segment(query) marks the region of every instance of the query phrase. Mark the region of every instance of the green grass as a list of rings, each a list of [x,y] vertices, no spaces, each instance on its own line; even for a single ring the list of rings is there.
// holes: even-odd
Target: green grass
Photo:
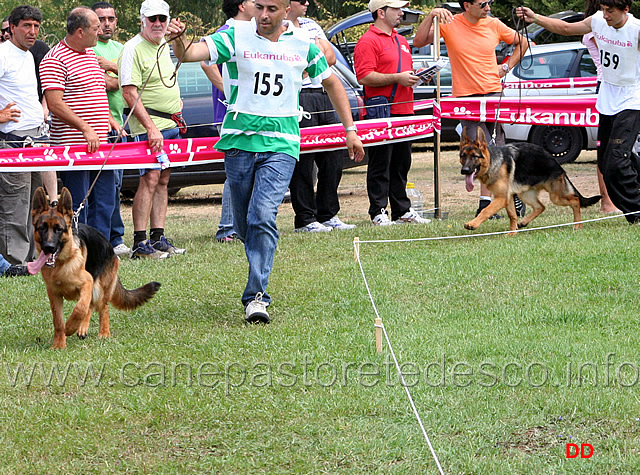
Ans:
[[[323,235],[294,235],[290,217],[280,219],[281,237],[270,284],[272,325],[246,327],[239,299],[245,284],[247,265],[242,246],[214,243],[214,218],[172,217],[167,226],[176,242],[189,251],[166,262],[122,262],[120,276],[129,289],[153,279],[163,283],[159,293],[149,304],[129,313],[111,310],[112,338],[99,341],[95,321],[86,340],[69,337],[66,351],[50,350],[53,332],[48,302],[41,278],[0,279],[3,302],[0,312],[0,457],[3,473],[114,472],[260,472],[435,473],[435,465],[391,363],[389,350],[375,354],[374,313],[352,250],[354,236],[361,240],[470,234],[461,225],[471,208],[428,226],[372,228],[360,214],[357,230]],[[526,233],[513,238],[503,236],[441,241],[360,245],[361,261],[376,304],[405,373],[420,415],[446,473],[634,473],[639,465],[640,419],[638,369],[638,230],[620,219],[586,225],[580,232],[565,228]],[[595,454],[589,459],[566,459],[565,443],[592,443]],[[551,207],[533,225],[562,223],[570,216],[569,210]],[[506,220],[485,223],[481,231],[506,230]]]

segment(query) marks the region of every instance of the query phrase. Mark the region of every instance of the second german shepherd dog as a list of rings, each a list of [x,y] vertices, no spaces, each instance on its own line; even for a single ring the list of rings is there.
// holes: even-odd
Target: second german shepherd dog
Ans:
[[[600,194],[586,199],[581,195],[571,182],[563,169],[554,158],[540,146],[522,142],[494,147],[487,144],[483,128],[477,128],[477,140],[472,141],[463,128],[460,146],[461,175],[465,175],[467,191],[472,191],[475,177],[492,192],[494,198],[490,205],[485,208],[472,220],[466,223],[464,227],[471,230],[477,229],[482,223],[502,209],[506,208],[510,223],[510,231],[525,227],[545,210],[545,206],[539,201],[538,196],[542,190],[546,190],[554,204],[561,206],[571,206],[576,229],[581,228],[581,208],[593,205],[601,199]],[[534,210],[518,224],[513,197],[514,193]]]
[[[73,211],[71,193],[63,187],[57,207],[49,206],[43,187],[39,187],[34,194],[32,214],[34,229],[34,241],[40,256],[35,262],[29,264],[29,270],[33,275],[40,270],[45,283],[53,316],[54,332],[53,348],[66,348],[66,337],[76,333],[81,338],[86,338],[93,310],[99,312],[99,337],[110,337],[108,302],[112,303],[117,309],[128,310],[134,309],[151,299],[159,288],[161,283],[152,282],[132,291],[125,289],[119,280],[118,273],[120,262],[116,256],[110,243],[99,231],[85,224],[79,224],[76,233],[72,230]],[[63,299],[78,301],[65,325],[63,310]]]

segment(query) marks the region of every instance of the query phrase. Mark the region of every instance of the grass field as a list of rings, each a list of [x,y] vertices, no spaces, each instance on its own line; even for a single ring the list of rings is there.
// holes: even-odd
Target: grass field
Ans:
[[[119,472],[160,473],[209,472],[234,473],[263,472],[436,473],[435,465],[394,369],[389,350],[375,352],[374,313],[353,250],[353,240],[397,239],[475,234],[461,228],[477,202],[447,199],[449,218],[423,226],[370,227],[362,202],[342,213],[358,226],[357,230],[305,236],[293,234],[290,206],[285,204],[279,221],[281,235],[270,285],[272,325],[246,327],[239,299],[246,280],[246,260],[241,244],[219,245],[213,238],[219,205],[172,206],[167,228],[174,240],[189,251],[164,262],[123,261],[120,276],[128,289],[156,279],[163,287],[149,304],[129,313],[112,310],[112,338],[99,341],[95,321],[86,340],[69,337],[67,350],[50,350],[53,333],[48,300],[40,277],[0,279],[3,302],[0,311],[0,457],[3,473]],[[640,435],[638,323],[638,229],[617,218],[587,225],[578,233],[569,227],[529,232],[512,238],[497,236],[450,240],[360,244],[362,267],[422,419],[445,473],[638,473]],[[364,184],[361,170],[345,174],[346,203],[360,196]],[[538,226],[567,222],[571,212],[551,206],[533,225]],[[593,445],[592,458],[566,457],[566,443]],[[415,182],[425,184],[429,166],[417,160]],[[506,219],[483,224],[482,231],[505,231]],[[589,209],[584,218],[600,217],[596,209]],[[589,167],[579,163],[566,168],[576,171]],[[449,158],[446,173],[457,167]]]

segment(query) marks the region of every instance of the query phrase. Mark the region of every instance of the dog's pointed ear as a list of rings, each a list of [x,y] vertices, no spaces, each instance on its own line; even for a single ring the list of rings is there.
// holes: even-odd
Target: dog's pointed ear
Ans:
[[[33,197],[32,216],[34,216],[46,212],[49,207],[45,191],[43,187],[38,187],[35,192]]]
[[[462,148],[470,143],[471,143],[471,141],[468,136],[466,127],[465,126],[462,130],[460,145],[461,150]]]
[[[61,191],[59,200],[57,206],[57,210],[62,214],[73,214],[73,206],[71,193],[69,191],[65,186]]]
[[[477,129],[476,138],[476,142],[481,143],[486,143],[486,136],[483,128],[478,126]]]

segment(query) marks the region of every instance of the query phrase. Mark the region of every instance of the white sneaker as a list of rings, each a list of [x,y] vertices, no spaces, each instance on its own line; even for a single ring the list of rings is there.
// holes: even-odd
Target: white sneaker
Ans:
[[[339,217],[336,215],[329,220],[322,223],[325,227],[328,227],[339,230],[344,230],[353,229],[357,226],[351,224],[347,224],[341,221]]]
[[[333,227],[326,226],[316,221],[315,221],[303,227],[294,229],[294,232],[309,232],[313,233],[322,232],[327,232],[332,231]]]
[[[259,292],[255,297],[255,299],[247,304],[245,308],[245,319],[247,323],[253,324],[262,323],[266,324],[270,323],[269,315],[266,310],[268,303],[262,301],[263,293]]]
[[[131,251],[132,250],[123,243],[121,243],[113,248],[114,252],[116,256],[128,255]]]
[[[398,224],[406,223],[419,224],[427,224],[431,222],[431,220],[427,218],[423,218],[419,216],[419,215],[413,208],[409,208],[409,210],[394,222]]]
[[[386,210],[381,208],[381,212],[372,219],[372,224],[375,226],[385,226],[391,225],[395,224],[390,219]]]

